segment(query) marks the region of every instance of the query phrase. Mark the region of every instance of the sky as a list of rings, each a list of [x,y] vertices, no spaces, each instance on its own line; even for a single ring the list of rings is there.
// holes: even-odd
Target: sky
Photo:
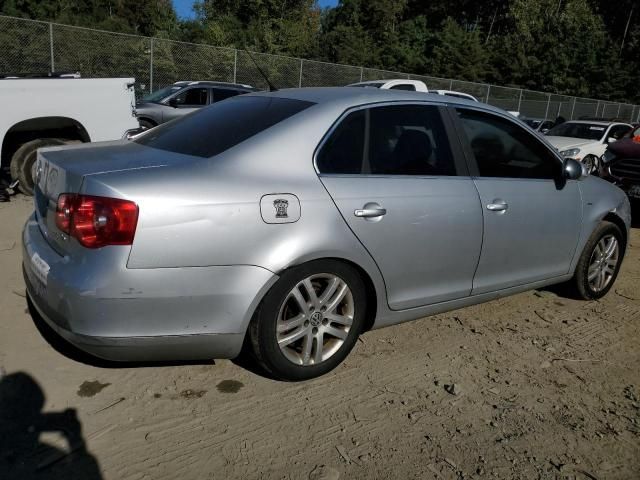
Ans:
[[[192,7],[195,0],[173,0],[174,6],[179,17],[184,18],[194,18],[194,13]],[[338,0],[319,0],[318,4],[322,7],[331,7],[337,4]]]

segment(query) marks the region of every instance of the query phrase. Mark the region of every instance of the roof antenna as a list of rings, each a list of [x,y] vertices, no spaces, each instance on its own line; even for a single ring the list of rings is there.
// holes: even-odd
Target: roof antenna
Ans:
[[[249,56],[253,62],[259,72],[266,82],[269,88],[269,91],[272,92],[278,91],[278,88],[277,88],[273,85],[268,77],[260,67],[251,53],[244,47],[243,49]]]

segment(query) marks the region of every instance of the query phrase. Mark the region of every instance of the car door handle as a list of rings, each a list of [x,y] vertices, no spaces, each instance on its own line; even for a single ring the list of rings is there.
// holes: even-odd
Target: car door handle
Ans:
[[[362,209],[358,209],[354,211],[354,216],[364,218],[379,217],[385,215],[388,211],[384,208],[366,208]]]
[[[508,208],[508,204],[505,202],[501,200],[494,200],[493,203],[488,204],[486,208],[490,211],[501,212],[505,212]]]

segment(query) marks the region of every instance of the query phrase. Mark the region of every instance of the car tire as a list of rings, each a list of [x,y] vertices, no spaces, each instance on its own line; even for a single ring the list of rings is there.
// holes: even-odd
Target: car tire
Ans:
[[[364,284],[358,272],[347,264],[336,260],[317,260],[286,270],[266,295],[254,315],[249,327],[250,344],[255,357],[264,369],[278,379],[289,381],[300,381],[320,376],[330,371],[342,362],[353,348],[363,327],[366,314],[366,292]]]
[[[36,139],[25,143],[13,154],[10,165],[10,171],[13,180],[19,180],[19,189],[25,194],[31,196],[33,195],[34,188],[33,169],[37,155],[37,150],[42,147],[65,145],[66,141],[62,139],[52,138],[44,138],[42,139]]]
[[[139,124],[142,129],[147,130],[155,127],[157,124],[149,120],[145,119],[139,119]]]
[[[606,295],[612,287],[617,277],[624,255],[625,247],[624,238],[619,227],[611,222],[602,222],[592,234],[587,242],[579,260],[572,282],[576,295],[580,298],[586,300],[596,300]],[[615,242],[615,250],[608,251],[610,243],[613,238]]]
[[[588,173],[591,175],[599,175],[599,168],[600,162],[598,157],[594,155],[588,155],[584,157],[582,162],[587,166]]]

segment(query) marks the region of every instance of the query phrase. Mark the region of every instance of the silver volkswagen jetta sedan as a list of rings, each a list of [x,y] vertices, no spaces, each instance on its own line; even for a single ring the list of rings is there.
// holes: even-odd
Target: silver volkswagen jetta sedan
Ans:
[[[483,104],[423,93],[346,88],[326,88],[257,93],[229,99],[143,134],[135,140],[41,150],[37,158],[35,208],[23,232],[24,269],[29,299],[53,330],[85,351],[110,360],[229,358],[238,355],[245,339],[262,365],[278,379],[303,380],[327,373],[346,357],[361,332],[560,282],[571,282],[580,298],[595,299],[606,294],[614,282],[622,261],[630,225],[630,207],[624,192],[599,178],[588,176],[575,160],[563,160],[549,144],[507,113]]]

